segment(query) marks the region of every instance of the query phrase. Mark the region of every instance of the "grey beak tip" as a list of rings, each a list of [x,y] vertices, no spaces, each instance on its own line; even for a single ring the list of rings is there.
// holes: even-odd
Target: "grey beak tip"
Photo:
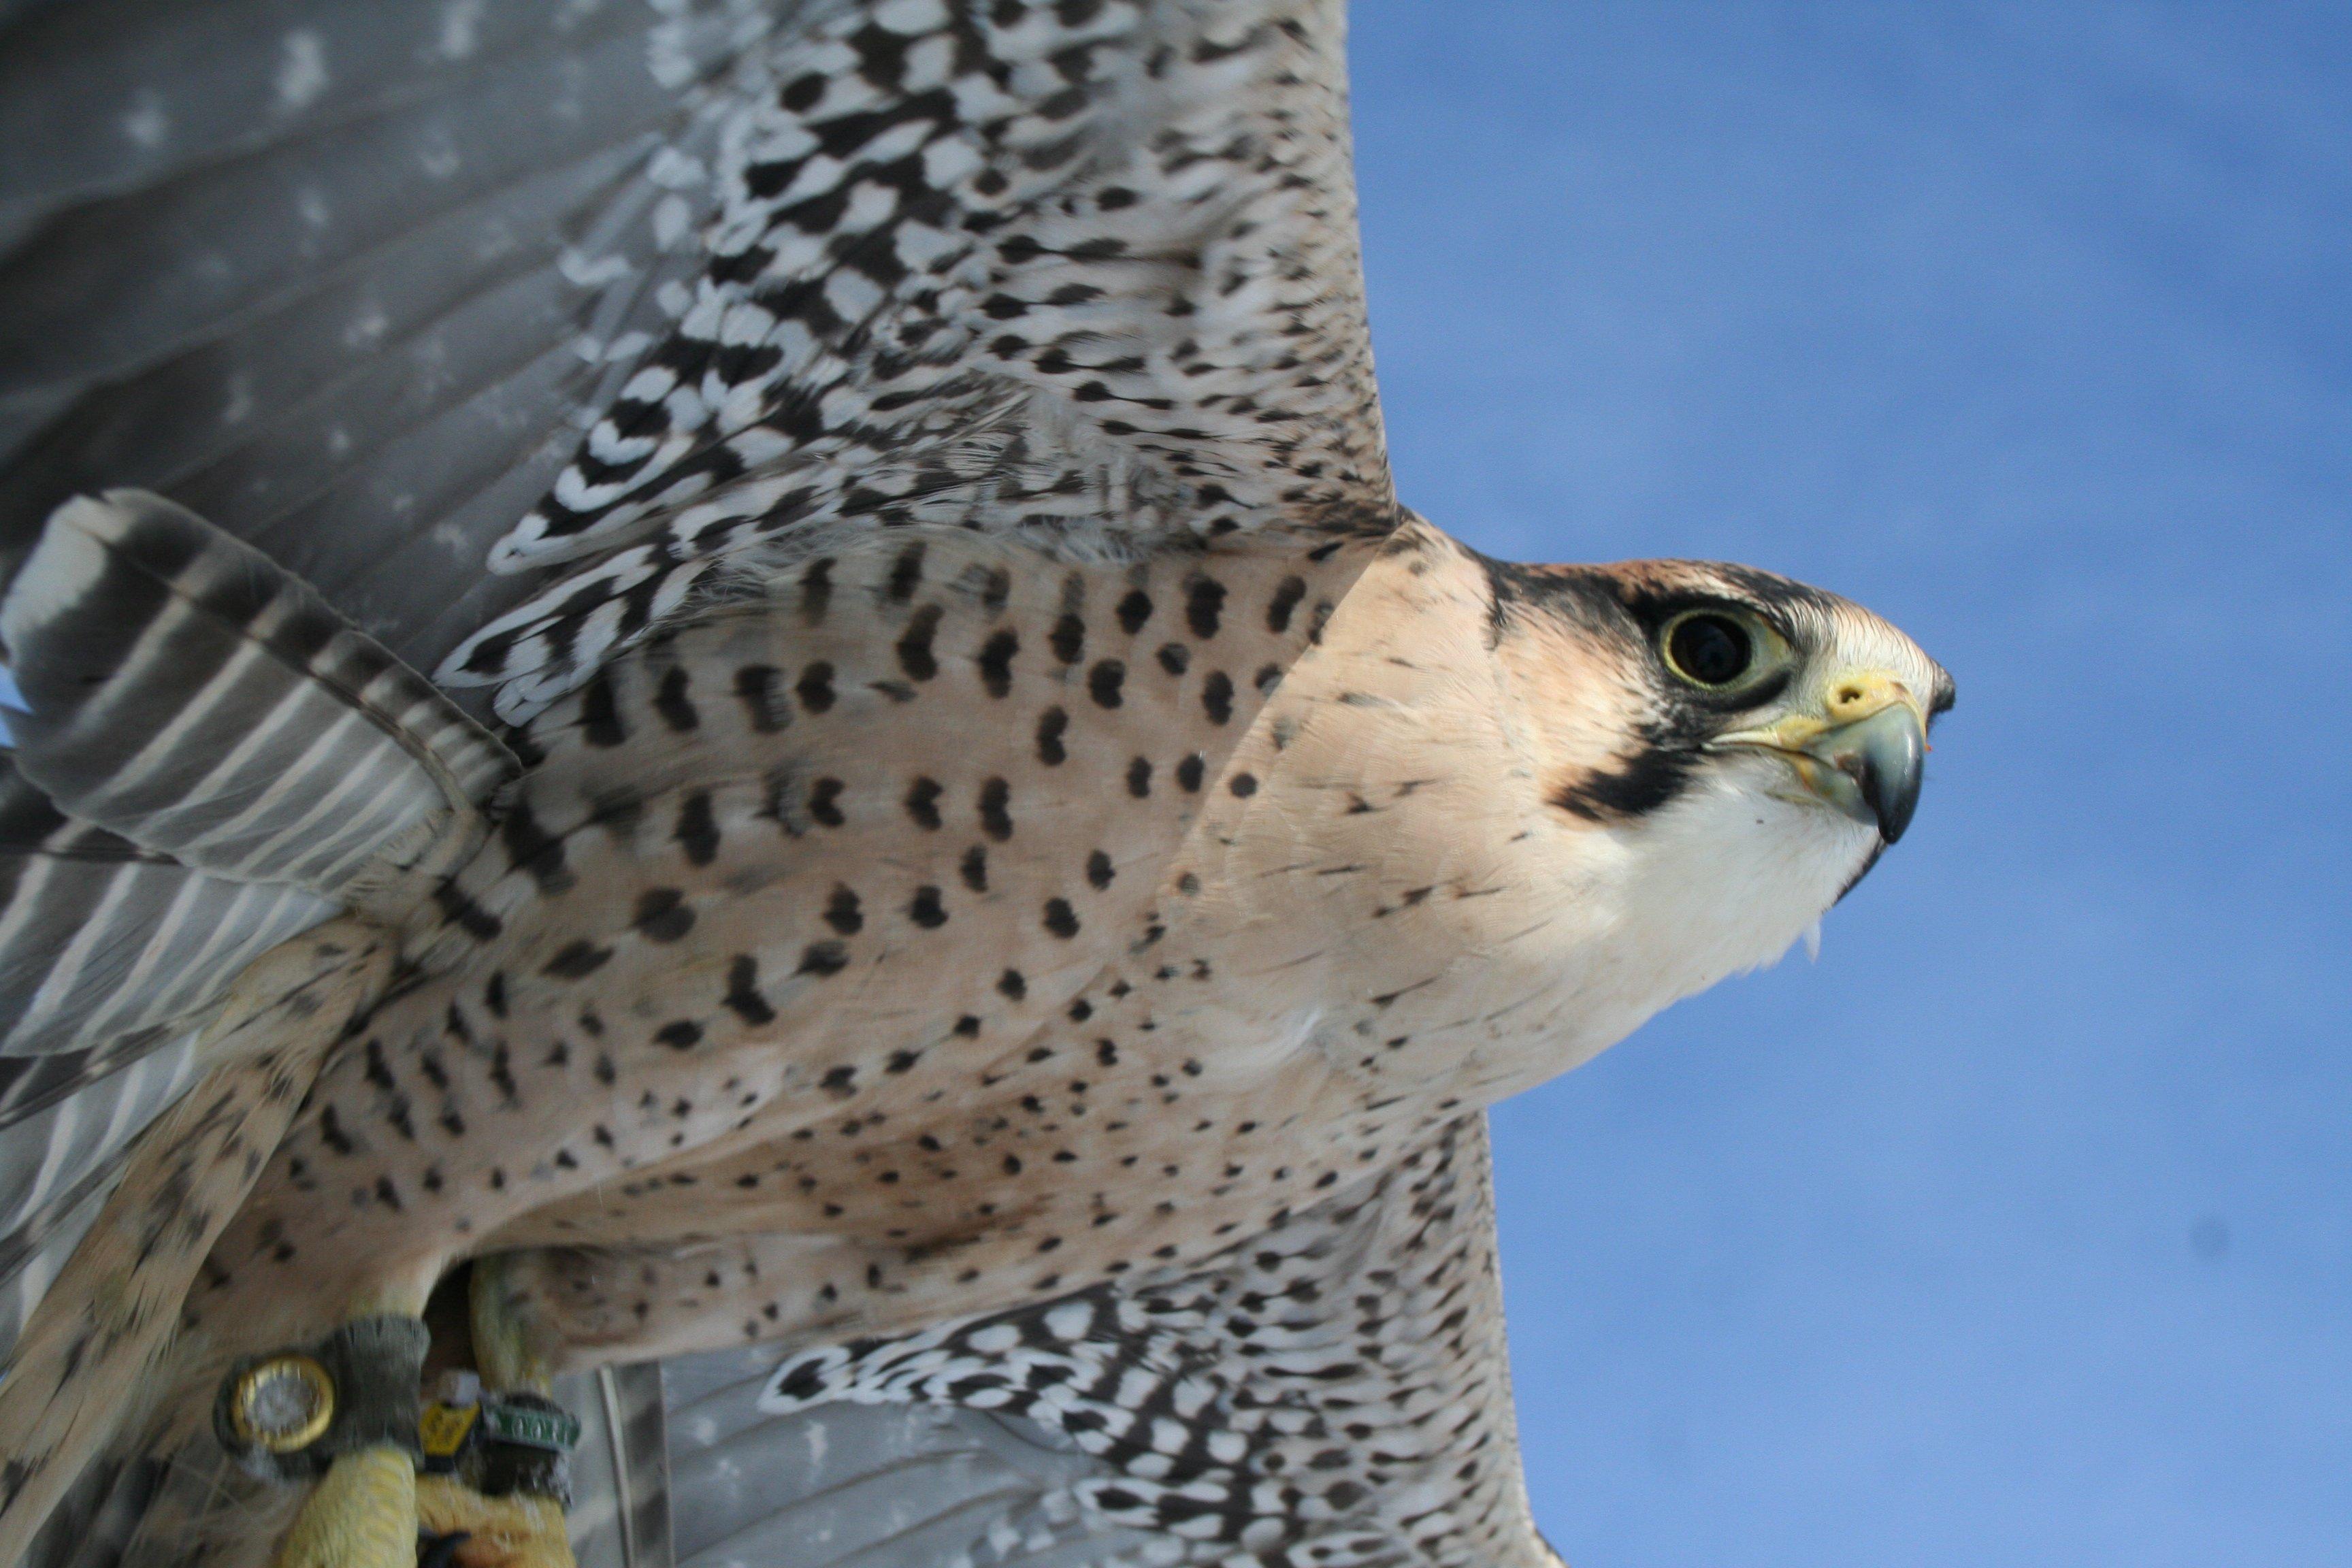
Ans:
[[[1917,717],[1908,708],[1891,708],[1860,725],[1856,752],[1862,792],[1874,816],[1883,842],[1890,846],[1901,838],[1914,816],[1923,782],[1925,735]]]
[[[1904,836],[1916,808],[1916,796],[1887,797],[1874,790],[1872,802],[1882,840],[1888,845],[1893,845]]]

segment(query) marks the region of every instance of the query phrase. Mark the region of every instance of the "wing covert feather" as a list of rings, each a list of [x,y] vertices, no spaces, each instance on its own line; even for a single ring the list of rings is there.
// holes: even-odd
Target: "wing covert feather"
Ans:
[[[500,713],[520,720],[567,690],[718,574],[758,572],[763,549],[824,526],[937,523],[1025,534],[1050,550],[1127,557],[1245,531],[1297,533],[1305,542],[1384,533],[1397,522],[1374,395],[1357,255],[1339,8],[1326,4],[991,5],[902,0],[873,7],[826,7],[736,61],[733,105],[720,125],[719,207],[703,238],[708,258],[671,335],[641,363],[542,501],[493,551],[499,570],[571,563],[552,587],[484,627],[439,668],[445,683],[493,688]]]

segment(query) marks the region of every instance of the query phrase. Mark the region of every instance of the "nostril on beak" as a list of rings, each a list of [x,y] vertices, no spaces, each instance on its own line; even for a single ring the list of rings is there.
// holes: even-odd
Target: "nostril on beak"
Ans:
[[[1825,695],[1826,716],[1832,723],[1849,723],[1863,720],[1886,705],[1906,700],[1908,695],[1903,684],[1886,673],[1872,670],[1852,672],[1831,682]]]

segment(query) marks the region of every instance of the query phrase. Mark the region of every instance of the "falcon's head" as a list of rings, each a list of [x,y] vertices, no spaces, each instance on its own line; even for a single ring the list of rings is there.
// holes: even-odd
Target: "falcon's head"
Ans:
[[[1524,567],[1490,563],[1495,644],[1527,728],[1519,742],[1536,763],[1559,874],[1590,891],[1611,883],[1628,934],[1659,937],[1647,950],[1684,955],[1688,972],[1652,977],[1677,994],[1778,956],[1860,879],[1908,826],[1920,791],[1928,728],[1954,701],[1954,682],[1916,643],[1878,616],[1840,597],[1743,565],[1658,560],[1602,566]]]

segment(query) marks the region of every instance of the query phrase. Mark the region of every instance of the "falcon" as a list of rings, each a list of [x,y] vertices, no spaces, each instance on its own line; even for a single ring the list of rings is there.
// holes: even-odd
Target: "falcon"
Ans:
[[[1905,832],[1950,679],[1901,632],[1835,595],[1735,565],[1519,566],[1482,558],[1397,502],[1385,465],[1359,272],[1339,6],[1316,0],[457,0],[432,8],[233,0],[193,9],[100,0],[16,11],[0,48],[12,152],[0,285],[0,636],[10,677],[0,950],[0,1208],[10,1351],[0,1383],[0,1562],[390,1563],[632,1563],[1544,1564],[1515,1455],[1483,1110],[1604,1049],[1668,1003],[1781,954]]]

